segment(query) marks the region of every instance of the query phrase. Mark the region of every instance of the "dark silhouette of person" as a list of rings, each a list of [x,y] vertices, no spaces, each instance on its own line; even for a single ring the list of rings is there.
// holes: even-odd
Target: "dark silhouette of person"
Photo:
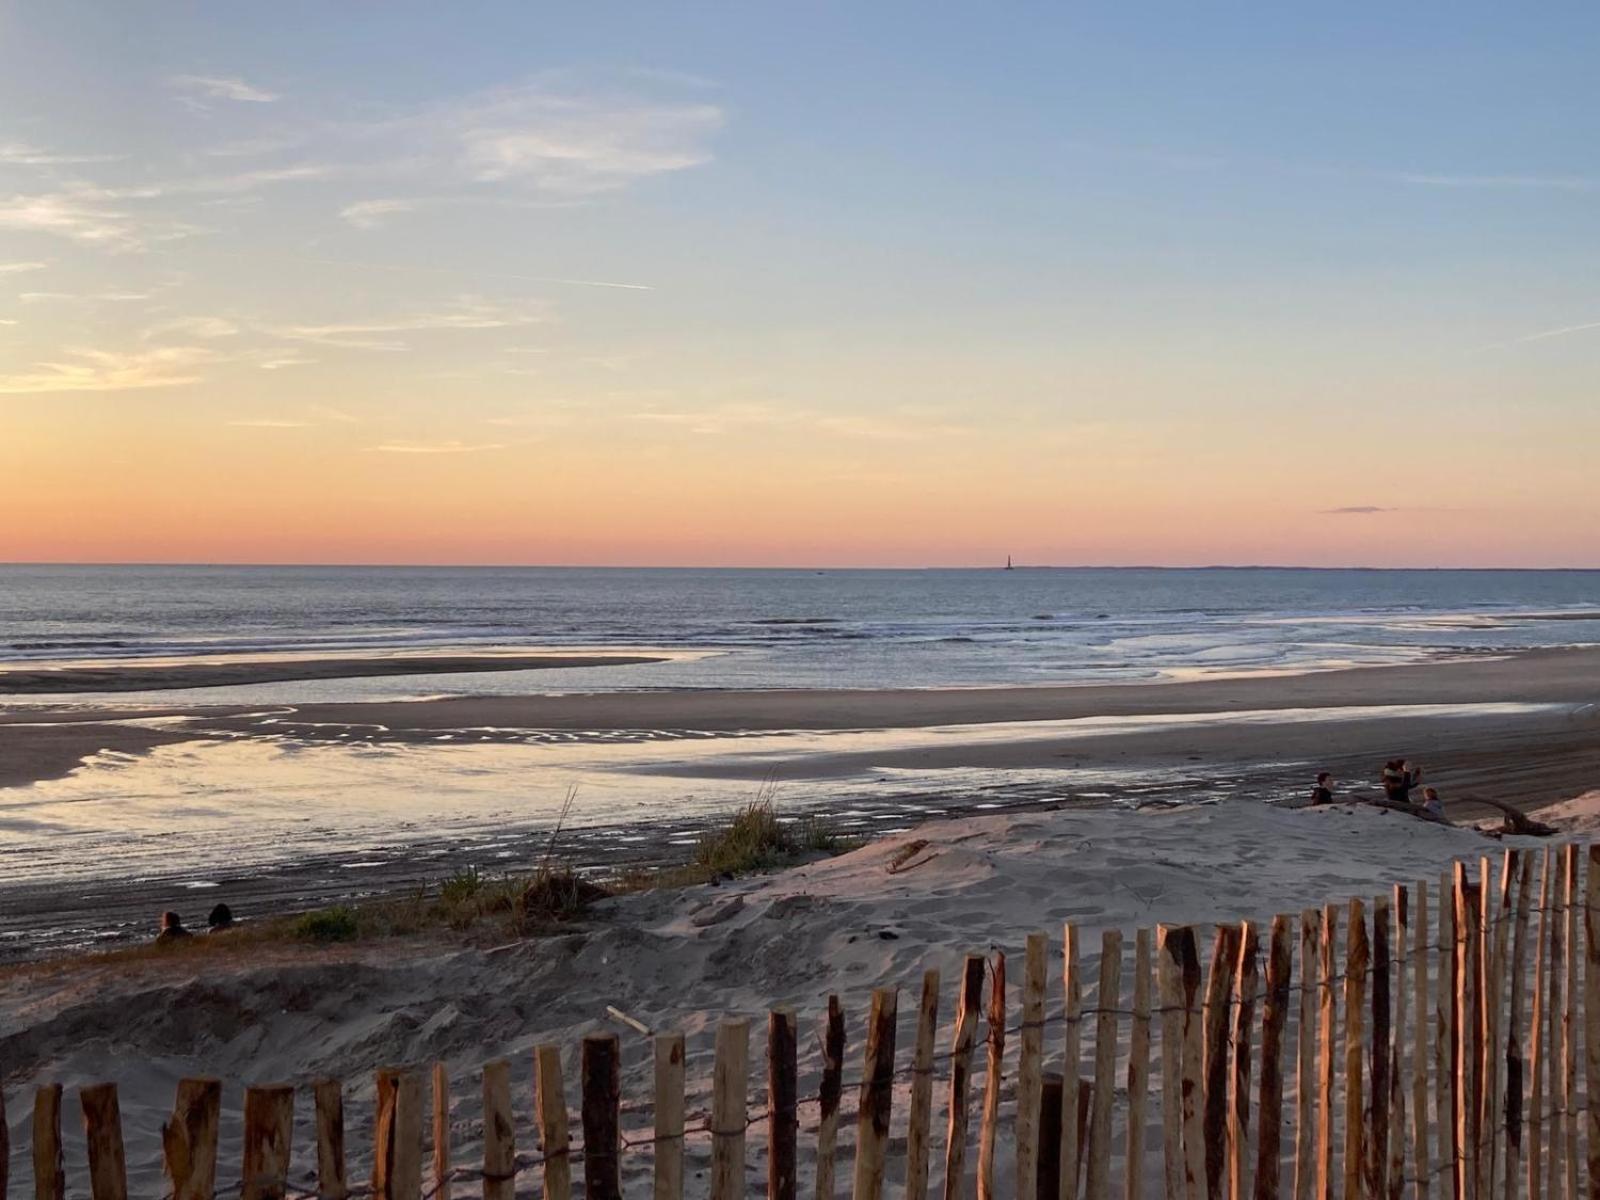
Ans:
[[[180,916],[177,912],[168,910],[161,915],[160,929],[156,938],[157,943],[167,943],[191,937],[191,933],[183,926]]]

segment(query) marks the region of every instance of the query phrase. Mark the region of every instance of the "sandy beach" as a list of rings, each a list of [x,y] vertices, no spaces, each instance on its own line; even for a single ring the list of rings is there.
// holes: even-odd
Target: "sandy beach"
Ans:
[[[1257,918],[1384,892],[1394,883],[1433,880],[1453,862],[1500,850],[1477,834],[1360,806],[1293,811],[1240,802],[1165,810],[1004,814],[928,824],[821,863],[714,887],[640,894],[605,902],[567,935],[491,947],[435,940],[339,950],[282,945],[239,959],[162,960],[99,966],[93,961],[0,971],[0,1059],[13,1097],[45,1078],[72,1086],[114,1075],[119,1082],[133,1188],[145,1195],[159,1189],[159,1131],[179,1076],[208,1073],[224,1078],[223,1161],[236,1162],[240,1082],[340,1077],[347,1083],[350,1150],[357,1178],[370,1164],[372,1072],[382,1065],[448,1063],[454,1088],[451,1134],[458,1163],[474,1163],[481,1144],[478,1071],[489,1057],[509,1057],[519,1082],[535,1043],[562,1045],[571,1100],[578,1038],[591,1031],[617,1032],[623,1038],[625,1099],[646,1096],[650,1041],[605,1015],[611,1004],[653,1028],[687,1034],[690,1113],[705,1112],[714,1024],[724,1013],[760,1017],[773,1005],[794,1005],[800,1016],[801,1095],[815,1095],[821,1065],[812,1032],[830,991],[841,995],[848,1015],[852,1069],[871,988],[900,985],[900,1043],[910,1045],[916,1006],[907,1001],[926,966],[941,970],[945,992],[938,1043],[947,1044],[954,982],[963,953],[1019,952],[1026,933],[1043,929],[1056,944],[1063,922],[1075,922],[1089,951],[1083,964],[1091,980],[1102,929]],[[294,1181],[307,1182],[312,1167],[310,1105],[296,1112]],[[648,1149],[625,1156],[625,1180],[638,1188],[651,1171]],[[687,1147],[690,1173],[705,1171],[709,1147],[697,1136]],[[515,1088],[516,1119],[528,1130],[531,1094],[521,1081]],[[906,1093],[896,1091],[894,1137],[903,1137]],[[68,1130],[68,1161],[82,1163],[81,1132]],[[751,1138],[751,1179],[762,1172],[762,1138]],[[636,1131],[649,1113],[625,1103],[625,1119]],[[815,1106],[802,1110],[802,1147],[816,1121]],[[1592,820],[1598,796],[1564,814]],[[1059,1041],[1046,1040],[1047,1068],[1060,1063]]]
[[[220,687],[280,682],[548,670],[637,665],[663,661],[660,657],[617,654],[552,654],[508,651],[494,654],[465,654],[425,653],[347,656],[280,655],[267,659],[238,658],[173,662],[78,664],[58,666],[13,666],[0,669],[0,695],[17,695],[140,692],[155,690]]]
[[[1578,722],[1589,720],[1600,697],[1600,648],[1581,647],[1425,664],[1156,683],[1033,687],[867,690],[674,690],[555,695],[472,696],[398,702],[142,707],[128,711],[89,702],[69,707],[0,710],[0,787],[61,774],[83,758],[103,749],[128,750],[194,736],[272,733],[315,742],[357,736],[398,743],[431,739],[442,732],[468,730],[511,736],[521,731],[550,730],[595,734],[623,731],[667,731],[712,734],[791,730],[886,730],[1118,717],[1151,718],[1169,715],[1437,705],[1563,705],[1574,709]],[[107,668],[110,691],[147,690],[149,683],[134,683],[148,667]],[[279,664],[237,664],[238,683],[282,678]],[[296,665],[334,678],[351,660],[325,659]],[[416,659],[362,660],[353,668],[363,672],[375,663],[411,663]],[[529,670],[551,663],[536,656]],[[1411,752],[1402,746],[1383,755]]]

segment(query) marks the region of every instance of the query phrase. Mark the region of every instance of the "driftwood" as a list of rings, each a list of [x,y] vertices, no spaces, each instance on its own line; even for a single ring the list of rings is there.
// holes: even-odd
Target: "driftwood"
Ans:
[[[1466,795],[1457,798],[1453,803],[1473,803],[1496,809],[1505,816],[1503,832],[1524,836],[1545,837],[1556,836],[1558,832],[1554,827],[1531,818],[1504,802],[1478,795]],[[1431,813],[1419,806],[1392,800],[1386,797],[1372,797],[1352,794],[1353,799],[1371,806],[1404,813],[1424,821],[1445,825],[1454,825],[1446,817]]]

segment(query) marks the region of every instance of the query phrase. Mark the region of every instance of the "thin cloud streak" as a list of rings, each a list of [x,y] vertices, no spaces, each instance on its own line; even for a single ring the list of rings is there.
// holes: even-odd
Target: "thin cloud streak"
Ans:
[[[86,349],[73,349],[65,352],[69,361],[40,362],[34,371],[0,376],[0,394],[21,395],[81,392],[111,392],[181,386],[201,382],[202,376],[195,368],[216,359],[215,353],[205,348],[177,346],[132,353],[124,353]]]
[[[420,442],[402,441],[385,443],[367,448],[373,452],[395,454],[418,455],[451,454],[473,453],[504,449],[505,443],[489,443],[471,444],[452,439],[439,442]]]
[[[237,77],[179,75],[170,78],[169,83],[175,88],[212,99],[219,99],[250,103],[272,103],[282,99],[280,95],[252,85]]]

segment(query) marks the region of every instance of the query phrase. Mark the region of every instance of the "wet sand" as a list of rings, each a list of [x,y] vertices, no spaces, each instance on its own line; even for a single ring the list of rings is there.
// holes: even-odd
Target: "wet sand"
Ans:
[[[472,730],[484,740],[522,741],[530,731],[561,731],[580,735],[643,731],[716,735],[791,730],[904,730],[951,726],[1193,714],[1360,708],[1377,705],[1554,704],[1592,716],[1600,699],[1600,648],[1584,647],[1404,666],[1359,668],[1295,675],[1262,675],[1163,683],[920,690],[649,691],[560,695],[449,697],[421,701],[117,709],[108,705],[0,711],[0,787],[63,776],[87,756],[106,749],[130,752],[192,737],[270,735],[314,743],[375,742],[428,745],[445,731]],[[1225,736],[1236,744],[1232,757],[1279,758],[1278,732],[1244,726]],[[1386,740],[1370,733],[1352,753],[1414,754],[1411,740],[1397,735]],[[1141,737],[1144,752],[1156,753],[1191,733],[1160,730]],[[1007,766],[1004,752],[988,749],[982,765]],[[318,660],[331,673],[340,660]]]
[[[52,668],[16,667],[0,669],[0,694],[35,695],[135,692],[187,688],[221,687],[280,682],[640,665],[665,661],[660,656],[530,653],[426,654],[326,657],[285,656],[269,659],[230,659],[139,664],[109,663]]]

